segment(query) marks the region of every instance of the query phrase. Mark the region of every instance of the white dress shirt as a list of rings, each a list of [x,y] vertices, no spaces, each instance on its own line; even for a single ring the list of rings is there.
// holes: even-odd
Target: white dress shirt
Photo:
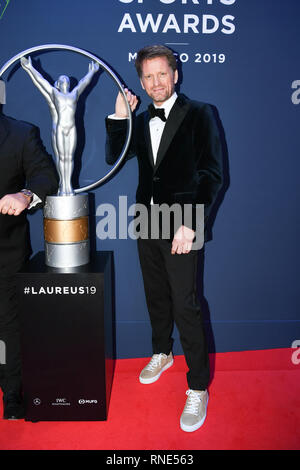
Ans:
[[[159,117],[155,116],[154,118],[150,119],[149,124],[151,141],[154,164],[156,164],[157,155],[161,139],[164,129],[166,122],[162,121]],[[166,119],[167,119],[172,108],[177,98],[177,94],[175,91],[172,96],[166,101],[165,101],[161,107],[165,110],[165,115]],[[153,198],[151,198],[151,204],[154,204]],[[160,107],[154,104],[155,109]]]
[[[33,197],[31,202],[29,206],[28,205],[28,209],[30,209],[36,206],[37,204],[42,202],[42,201],[37,195],[33,193]]]
[[[149,120],[149,122],[152,150],[154,163],[155,166],[158,151],[161,139],[166,122],[163,121],[157,116]],[[177,98],[177,93],[176,92],[166,101],[165,101],[161,107],[165,110],[165,115],[166,119],[167,119],[172,108]],[[155,109],[159,107],[154,104]]]

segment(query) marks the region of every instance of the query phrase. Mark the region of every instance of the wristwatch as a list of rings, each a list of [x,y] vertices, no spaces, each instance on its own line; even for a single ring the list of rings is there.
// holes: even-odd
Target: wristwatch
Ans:
[[[28,199],[30,203],[33,197],[33,193],[30,190],[26,189],[22,189],[20,192],[27,198],[28,198]]]

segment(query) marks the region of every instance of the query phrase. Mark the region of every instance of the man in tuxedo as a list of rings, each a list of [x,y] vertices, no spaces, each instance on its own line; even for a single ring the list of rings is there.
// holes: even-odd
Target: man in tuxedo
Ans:
[[[51,157],[46,151],[41,141],[38,129],[30,124],[13,119],[2,114],[2,106],[5,102],[5,83],[0,79],[0,339],[3,352],[0,365],[0,386],[3,393],[4,419],[21,419],[24,415],[22,401],[20,339],[15,274],[20,270],[31,254],[31,250],[27,217],[27,210],[40,207],[44,203],[46,196],[57,192],[57,174]]]
[[[135,200],[150,210],[151,204],[159,205],[166,204],[170,207],[176,202],[184,210],[186,204],[192,206],[193,216],[189,224],[174,225],[170,240],[164,238],[161,230],[158,238],[138,238],[138,249],[144,284],[146,298],[152,329],[153,357],[140,374],[139,379],[142,384],[149,384],[158,380],[161,374],[173,365],[172,344],[172,331],[175,320],[188,367],[187,380],[188,386],[186,403],[180,419],[181,429],[188,432],[196,431],[204,422],[208,400],[209,360],[201,310],[196,291],[198,251],[193,249],[197,221],[194,216],[197,205],[203,204],[206,224],[212,206],[222,185],[222,155],[219,131],[210,105],[192,100],[181,94],[177,95],[175,88],[178,78],[177,62],[173,52],[164,46],[147,46],[138,52],[135,65],[143,88],[154,103],[135,118],[132,140],[127,158],[137,156],[139,168],[139,182]],[[123,96],[120,92],[116,100],[115,113],[106,119],[107,134],[106,161],[112,165],[120,153],[125,139],[127,111]],[[126,96],[132,111],[136,109],[138,98],[126,88]],[[156,223],[151,219],[150,224]]]

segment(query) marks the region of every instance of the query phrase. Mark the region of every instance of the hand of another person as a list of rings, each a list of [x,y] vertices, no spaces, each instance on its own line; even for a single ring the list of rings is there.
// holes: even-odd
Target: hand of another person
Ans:
[[[117,117],[123,118],[127,118],[128,116],[127,107],[125,102],[124,97],[121,92],[119,92],[116,100],[115,109],[115,113]],[[132,112],[135,110],[138,103],[138,98],[126,88],[125,89],[126,97]]]
[[[192,247],[193,240],[195,236],[195,232],[191,229],[187,227],[182,225],[179,228],[175,234],[172,243],[171,253],[174,254],[186,254],[190,252]]]
[[[12,194],[8,194],[4,196],[0,199],[0,213],[5,214],[17,216],[22,212],[28,207],[30,203],[30,199],[23,194],[24,193],[19,192],[19,193]]]

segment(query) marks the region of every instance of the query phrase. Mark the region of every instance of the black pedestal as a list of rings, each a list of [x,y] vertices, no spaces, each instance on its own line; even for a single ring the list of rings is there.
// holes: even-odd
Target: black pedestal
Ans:
[[[22,341],[23,387],[26,410],[26,420],[32,421],[65,420],[106,420],[114,371],[114,341],[113,294],[113,259],[112,252],[103,252],[94,254],[89,264],[78,268],[72,268],[71,272],[47,267],[44,262],[44,253],[40,251],[28,264],[22,272],[18,274],[18,289],[20,301],[20,312]]]

